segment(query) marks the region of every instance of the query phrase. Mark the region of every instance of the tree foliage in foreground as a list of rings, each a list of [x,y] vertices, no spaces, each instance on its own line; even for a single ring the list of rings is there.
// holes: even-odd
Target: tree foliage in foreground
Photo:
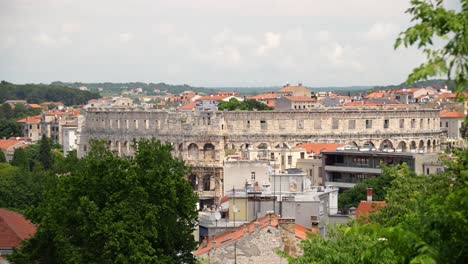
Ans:
[[[304,249],[304,255],[295,258],[289,257],[289,263],[437,263],[465,263],[468,258],[468,150],[456,151],[456,159],[447,164],[448,168],[444,173],[429,175],[415,175],[401,170],[391,182],[386,195],[387,206],[370,216],[371,223],[354,222],[349,225],[335,226],[325,239],[318,235],[314,235],[301,244]]]
[[[68,173],[60,177],[56,188],[50,190],[38,207],[30,210],[27,216],[35,223],[39,225],[35,236],[25,241],[22,247],[11,256],[11,261],[18,263],[194,263],[194,258],[191,252],[196,246],[192,233],[197,217],[196,203],[197,198],[185,178],[187,170],[182,160],[172,158],[170,145],[166,145],[154,140],[142,140],[136,143],[136,156],[132,159],[121,158],[107,149],[104,142],[93,142],[90,153],[69,169]]]
[[[413,25],[400,34],[395,43],[395,48],[402,46],[409,47],[415,45],[425,53],[427,61],[414,69],[407,79],[407,83],[413,83],[416,81],[447,74],[448,78],[455,80],[455,90],[458,92],[464,92],[468,91],[467,77],[468,69],[468,0],[460,0],[461,10],[459,11],[445,9],[443,0],[411,0],[411,6],[406,12],[412,16]],[[436,40],[443,43],[442,48],[435,48],[433,44]]]

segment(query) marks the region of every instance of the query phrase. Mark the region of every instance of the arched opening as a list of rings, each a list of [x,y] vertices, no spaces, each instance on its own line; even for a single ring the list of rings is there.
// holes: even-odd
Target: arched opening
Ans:
[[[392,152],[393,152],[393,144],[390,140],[386,139],[382,141],[379,148],[381,151]]]
[[[242,150],[246,150],[250,148],[251,146],[251,144],[247,143],[245,143],[241,145],[240,148]]]
[[[193,189],[193,190],[197,191],[198,189],[198,180],[196,175],[192,174],[189,177],[189,182]]]
[[[207,160],[214,160],[215,158],[215,146],[213,144],[209,143],[208,143],[203,146],[204,155],[204,159]]]
[[[410,146],[410,150],[411,152],[415,152],[417,147],[416,144],[416,142],[415,141],[411,141]]]
[[[122,152],[125,154],[127,154],[129,150],[129,146],[128,141],[124,141],[122,149]]]
[[[199,148],[197,144],[193,143],[191,143],[188,147],[188,158],[192,160],[198,160],[199,158]]]
[[[400,141],[397,147],[396,151],[399,152],[406,152],[407,150],[407,145],[405,141]]]
[[[375,149],[375,146],[373,142],[371,141],[366,141],[362,146],[360,149],[364,151],[371,151]]]
[[[203,191],[209,191],[215,188],[213,187],[215,186],[210,186],[213,184],[211,184],[213,176],[212,176],[208,174],[207,174],[203,176]]]
[[[289,145],[283,142],[284,143],[279,143],[274,147],[277,149],[288,149],[290,148]]]
[[[433,150],[434,151],[438,150],[437,149],[436,144],[436,140],[434,139],[432,144]]]
[[[264,150],[268,149],[268,144],[266,143],[262,143],[258,145],[257,148],[257,149],[261,149]]]
[[[423,152],[424,150],[424,141],[422,140],[419,141],[418,150],[419,152]]]
[[[230,149],[235,149],[235,145],[230,143],[228,145],[227,143],[224,147],[225,150]]]
[[[426,147],[427,145],[427,150],[428,152],[432,151],[431,144],[431,140],[429,140],[428,139],[427,143]]]

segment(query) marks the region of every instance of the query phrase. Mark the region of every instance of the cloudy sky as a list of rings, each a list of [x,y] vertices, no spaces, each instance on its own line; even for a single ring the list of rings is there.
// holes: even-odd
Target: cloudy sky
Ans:
[[[0,0],[0,79],[18,83],[62,81],[101,82],[107,81],[114,82],[140,81],[205,86],[267,86],[301,82],[309,86],[334,86],[396,84],[403,82],[410,70],[422,62],[423,58],[419,51],[412,49],[393,50],[393,44],[398,33],[409,25],[410,17],[404,13],[410,4],[405,0],[183,0]]]

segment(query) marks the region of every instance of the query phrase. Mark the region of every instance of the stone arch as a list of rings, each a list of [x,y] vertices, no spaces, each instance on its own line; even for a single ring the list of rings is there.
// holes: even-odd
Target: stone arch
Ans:
[[[122,148],[123,148],[122,152],[125,154],[127,154],[129,151],[129,145],[128,141],[124,141],[123,144]]]
[[[198,160],[199,158],[199,148],[197,144],[193,143],[190,143],[188,147],[188,158],[194,160]]]
[[[215,160],[215,147],[214,145],[210,143],[206,143],[203,148],[204,155],[204,159],[207,160]]]
[[[348,142],[346,145],[350,146],[354,148],[358,148],[359,145],[355,142],[357,141],[350,141],[352,142]]]
[[[115,141],[114,151],[119,155],[120,155],[121,151],[120,141],[116,140],[118,141]]]
[[[370,149],[375,148],[375,144],[370,140],[366,141],[362,146],[364,148],[368,148]]]
[[[231,143],[229,143],[225,145],[224,148],[225,150],[230,149],[235,149],[235,145]]]
[[[260,149],[265,150],[269,148],[269,147],[267,143],[259,143],[261,144],[257,145],[257,149]]]
[[[425,148],[424,144],[424,140],[421,139],[419,142],[418,146],[418,150],[420,151],[424,151],[424,146]]]
[[[427,141],[426,147],[427,145],[427,150],[428,152],[432,151],[431,141],[429,138]]]
[[[280,142],[275,145],[275,149],[290,149],[290,147],[287,143],[283,142]]]
[[[191,186],[192,186],[193,190],[197,191],[198,189],[198,179],[196,175],[194,174],[190,174],[192,175],[189,175],[188,179]]]
[[[182,152],[184,148],[183,147],[183,143],[180,143],[178,146],[178,151],[181,152]]]
[[[433,139],[432,146],[433,147],[433,151],[436,151],[437,150],[437,146],[436,141],[437,140]]]
[[[246,150],[250,148],[251,146],[251,144],[249,143],[245,143],[240,145],[240,150]]]
[[[407,150],[407,143],[405,141],[401,141],[398,143],[397,150],[397,151],[402,152],[406,152]]]
[[[410,146],[409,147],[411,152],[412,152],[416,151],[417,145],[416,147],[416,143],[414,140],[410,142]]]
[[[383,140],[380,144],[379,150],[380,148],[380,150],[389,149],[394,149],[393,143],[388,139]]]
[[[203,187],[203,191],[213,191],[215,188],[215,179],[214,175],[209,174],[205,174],[204,176],[203,174],[202,181]]]

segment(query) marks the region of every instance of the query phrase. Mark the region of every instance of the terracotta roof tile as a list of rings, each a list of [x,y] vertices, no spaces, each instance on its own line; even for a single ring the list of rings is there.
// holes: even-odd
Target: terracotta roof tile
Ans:
[[[443,109],[440,113],[440,118],[463,118],[465,117],[464,113],[456,111],[444,110]]]
[[[29,107],[34,108],[43,108],[39,105],[37,104],[29,104]]]
[[[20,214],[1,208],[0,209],[0,248],[9,248],[18,247],[21,243],[21,241],[30,237],[34,235],[36,231],[36,227],[28,220],[27,220]]]
[[[377,211],[386,206],[386,202],[384,201],[370,201],[372,202],[365,201],[361,201],[359,204],[357,209],[356,210],[356,219],[358,219],[362,217],[366,217],[366,221],[369,214],[369,213]]]
[[[195,108],[196,104],[195,102],[191,102],[189,103],[184,105],[178,108],[180,110],[190,110]]]
[[[260,94],[253,96],[249,97],[249,99],[260,100],[276,99],[279,96],[275,93],[263,93],[265,94]]]
[[[40,123],[41,121],[41,116],[31,116],[33,117],[28,117],[21,119],[16,122],[20,123]]]
[[[0,149],[6,149],[13,146],[23,142],[25,140],[8,139],[1,139],[0,142]]]

